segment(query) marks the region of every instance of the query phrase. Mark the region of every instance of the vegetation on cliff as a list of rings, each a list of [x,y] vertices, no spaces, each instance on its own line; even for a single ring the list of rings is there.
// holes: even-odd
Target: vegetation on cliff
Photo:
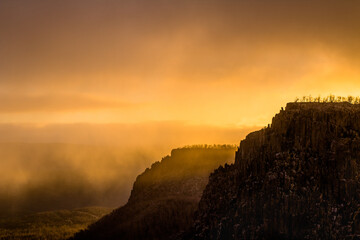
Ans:
[[[333,95],[334,94],[331,94],[325,97],[321,97],[320,95],[316,97],[310,96],[312,95],[306,96],[301,97],[303,98],[298,98],[298,96],[295,100],[296,103],[300,102],[305,103],[303,102],[312,103],[310,102],[317,103],[340,103],[344,102],[354,104],[360,104],[360,97],[350,96],[350,95],[346,97]]]

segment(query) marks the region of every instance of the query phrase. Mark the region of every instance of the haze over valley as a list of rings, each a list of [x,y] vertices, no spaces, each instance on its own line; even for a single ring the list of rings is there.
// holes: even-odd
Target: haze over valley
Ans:
[[[203,143],[217,142],[223,144],[229,142],[235,144],[239,135],[245,136],[253,128],[237,129],[227,129],[212,127],[191,127],[177,123],[152,123],[145,126],[116,124],[110,125],[93,125],[89,124],[57,125],[40,127],[30,126],[17,127],[6,125],[0,126],[0,130],[4,133],[0,138],[0,154],[1,158],[0,171],[2,178],[0,185],[0,212],[37,211],[60,209],[68,209],[91,206],[97,206],[116,207],[125,203],[129,196],[132,185],[137,175],[154,162],[169,154],[171,149],[181,146]]]

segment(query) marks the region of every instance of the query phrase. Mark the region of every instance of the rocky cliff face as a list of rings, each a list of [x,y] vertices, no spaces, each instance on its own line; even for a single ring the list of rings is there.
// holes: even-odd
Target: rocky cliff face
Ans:
[[[84,239],[88,240],[95,239],[101,240],[108,239],[168,239],[175,238],[182,231],[186,230],[192,226],[193,222],[193,216],[204,189],[208,181],[208,177],[211,172],[222,164],[233,162],[235,153],[235,147],[229,146],[218,146],[216,147],[192,147],[172,150],[171,155],[163,158],[161,162],[155,163],[142,174],[138,176],[134,184],[128,203],[124,206],[116,210],[88,228],[88,229],[77,234],[72,238],[77,240]]]
[[[235,164],[217,169],[211,176],[202,197],[194,226],[186,239],[267,239],[271,238],[280,239],[359,239],[360,233],[360,187],[359,183],[360,165],[360,106],[346,103],[289,103],[286,108],[274,117],[271,126],[250,134],[241,143],[236,155]]]

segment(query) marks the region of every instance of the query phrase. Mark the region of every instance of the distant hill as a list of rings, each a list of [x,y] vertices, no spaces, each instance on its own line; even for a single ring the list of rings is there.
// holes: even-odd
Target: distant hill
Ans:
[[[124,206],[115,210],[110,214],[104,217],[97,222],[89,226],[87,230],[79,232],[71,239],[78,240],[105,239],[109,240],[114,239],[170,239],[177,236],[180,232],[188,229],[193,223],[193,216],[204,189],[208,181],[208,177],[210,173],[221,165],[233,162],[236,146],[220,145],[222,146],[195,146],[172,150],[171,155],[163,158],[161,162],[157,162],[136,178],[128,203]]]
[[[62,210],[43,212],[14,216],[2,216],[0,219],[0,240],[44,240],[48,239],[55,240],[62,240],[71,236],[76,232],[81,230],[111,211],[111,208],[95,207],[84,208],[71,210]]]
[[[203,193],[195,223],[191,231],[183,239],[360,239],[360,104],[340,103],[289,103],[286,108],[274,117],[271,125],[259,131],[251,133],[241,143],[236,155],[235,164],[219,168],[210,176],[209,183]]]

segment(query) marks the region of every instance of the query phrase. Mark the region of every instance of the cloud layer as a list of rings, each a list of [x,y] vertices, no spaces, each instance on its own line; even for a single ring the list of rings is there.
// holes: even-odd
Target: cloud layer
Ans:
[[[159,120],[181,120],[199,124],[203,122],[216,125],[237,124],[253,125],[266,124],[280,107],[297,96],[308,94],[356,94],[360,89],[358,64],[360,59],[359,39],[360,5],[357,1],[286,1],[282,0],[268,1],[214,1],[169,1],[165,0],[107,1],[90,0],[85,3],[79,0],[71,1],[16,1],[4,0],[0,4],[0,95],[14,94],[19,103],[6,96],[2,97],[7,104],[2,109],[17,109],[15,114],[2,116],[4,120],[22,122],[53,122],[54,118],[41,114],[36,116],[17,113],[40,109],[58,112],[56,118],[77,122],[91,122],[93,118],[115,122],[133,122]],[[125,109],[121,107],[109,112],[118,102],[135,105]],[[80,113],[71,116],[60,113],[70,108]],[[65,97],[62,103],[61,98],[66,95],[74,96],[73,107]],[[30,94],[42,99],[37,102],[33,98],[27,101]],[[140,109],[138,103],[144,104]]]

